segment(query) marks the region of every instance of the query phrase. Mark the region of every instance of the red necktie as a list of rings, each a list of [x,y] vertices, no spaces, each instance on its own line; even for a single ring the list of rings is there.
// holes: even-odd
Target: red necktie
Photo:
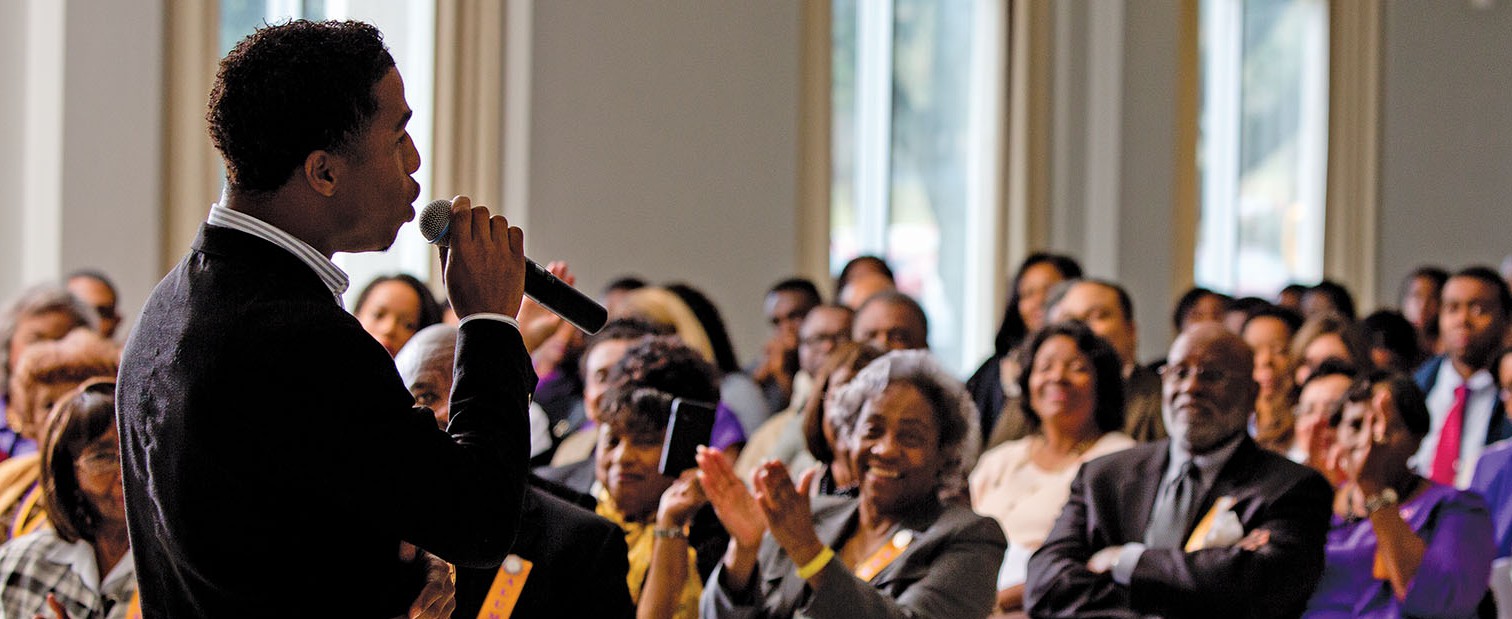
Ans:
[[[1443,424],[1431,469],[1430,478],[1438,483],[1454,487],[1456,478],[1455,463],[1459,460],[1464,412],[1468,398],[1468,387],[1463,383],[1455,389],[1455,399]]]

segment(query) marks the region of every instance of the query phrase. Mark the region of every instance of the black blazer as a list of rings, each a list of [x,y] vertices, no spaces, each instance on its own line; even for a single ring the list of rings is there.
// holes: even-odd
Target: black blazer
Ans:
[[[1255,553],[1234,547],[1206,549],[1188,553],[1178,549],[1147,549],[1136,564],[1128,587],[1114,583],[1110,573],[1094,574],[1085,567],[1091,555],[1107,547],[1142,541],[1169,455],[1169,440],[1139,446],[1085,463],[1073,480],[1067,504],[1044,545],[1031,557],[1025,603],[1032,617],[1140,617],[1150,615],[1170,617],[1295,617],[1300,615],[1322,572],[1333,490],[1319,473],[1261,449],[1246,435],[1199,505],[1198,514],[1206,514],[1219,496],[1231,496],[1237,501],[1232,509],[1247,533],[1261,527],[1270,531],[1269,543]]]
[[[623,531],[613,523],[536,487],[527,489],[518,535],[512,553],[532,562],[532,567],[511,617],[600,617],[608,619],[634,617],[634,609],[627,586],[628,552]],[[456,609],[453,616],[459,619],[474,619],[478,614],[499,569],[458,568],[456,580]]]
[[[118,411],[127,515],[143,611],[151,617],[395,616],[403,613],[421,589],[418,565],[397,560],[400,540],[411,542],[455,564],[496,566],[510,548],[517,526],[529,452],[527,406],[536,379],[517,329],[493,320],[470,321],[459,330],[450,428],[439,431],[429,411],[416,407],[387,353],[338,303],[314,272],[290,253],[260,238],[226,228],[203,226],[189,254],[155,288],[126,344],[119,376]]]

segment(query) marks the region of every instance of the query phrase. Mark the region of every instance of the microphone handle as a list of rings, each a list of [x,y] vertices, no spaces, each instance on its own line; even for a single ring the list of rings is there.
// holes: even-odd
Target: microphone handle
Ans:
[[[542,266],[527,257],[524,284],[525,295],[559,316],[585,333],[591,335],[598,332],[607,321],[607,310],[595,300],[589,297],[555,276]]]

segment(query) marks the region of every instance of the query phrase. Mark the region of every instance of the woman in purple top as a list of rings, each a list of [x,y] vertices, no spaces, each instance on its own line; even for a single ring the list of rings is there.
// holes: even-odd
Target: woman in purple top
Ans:
[[[1331,462],[1344,476],[1335,506],[1335,515],[1327,543],[1325,570],[1303,616],[1311,618],[1350,617],[1476,617],[1476,606],[1484,595],[1493,553],[1489,515],[1480,496],[1429,481],[1412,473],[1406,463],[1428,430],[1429,418],[1422,393],[1407,376],[1375,372],[1354,385],[1338,419],[1338,438]]]
[[[1481,494],[1492,511],[1498,558],[1512,556],[1512,439],[1505,439],[1487,447],[1480,456],[1470,489]],[[1512,346],[1500,351],[1491,367],[1498,384],[1504,411],[1512,411]]]

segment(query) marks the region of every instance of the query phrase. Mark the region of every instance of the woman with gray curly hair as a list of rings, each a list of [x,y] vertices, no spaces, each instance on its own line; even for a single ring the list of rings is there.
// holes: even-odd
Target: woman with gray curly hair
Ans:
[[[745,489],[719,450],[704,450],[699,454],[700,475],[706,494],[732,539],[701,600],[702,617],[888,617],[986,617],[994,606],[996,572],[1006,545],[1001,529],[992,519],[978,516],[958,500],[980,443],[977,412],[964,388],[924,351],[896,351],[877,359],[830,393],[826,407],[837,417],[854,416],[854,431],[847,434],[852,470],[861,487],[859,498],[805,496],[813,476],[807,473],[795,488],[781,462],[765,462],[753,475],[754,492]]]

